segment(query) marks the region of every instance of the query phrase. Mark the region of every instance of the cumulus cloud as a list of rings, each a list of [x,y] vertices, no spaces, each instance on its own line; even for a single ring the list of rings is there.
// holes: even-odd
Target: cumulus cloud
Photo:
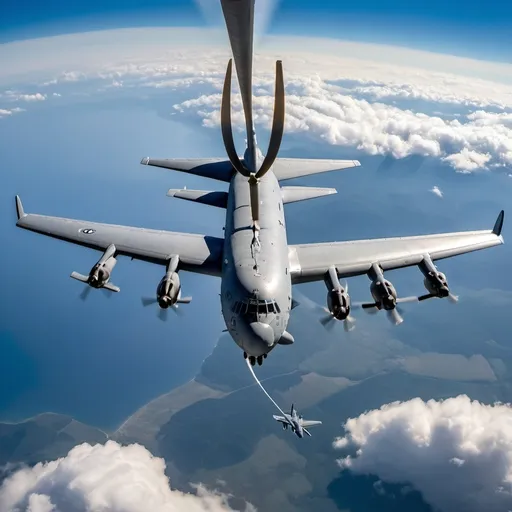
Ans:
[[[13,102],[17,101],[32,102],[45,101],[48,95],[37,92],[38,93],[24,93],[8,90],[2,95],[9,101],[13,101]]]
[[[435,195],[439,197],[439,198],[443,198],[443,193],[438,186],[434,186],[430,191],[431,192]]]
[[[501,512],[512,509],[512,410],[510,406],[501,404],[487,405],[471,400],[464,395],[442,401],[430,400],[426,402],[418,398],[405,402],[395,402],[348,420],[344,425],[346,436],[335,439],[334,447],[341,450],[355,450],[355,456],[348,455],[337,460],[340,467],[358,474],[372,474],[389,483],[410,484],[421,493],[426,501],[443,512],[457,511],[462,512]]]
[[[225,512],[234,510],[228,504],[229,496],[208,490],[201,486],[196,486],[196,494],[184,493],[170,488],[169,482],[164,472],[165,464],[162,459],[154,457],[141,445],[122,446],[110,440],[104,445],[94,445],[84,444],[74,447],[66,457],[50,462],[19,470],[7,479],[0,488],[0,510],[7,512],[91,512],[96,511],[111,512]],[[251,505],[246,505],[245,512],[256,511]]]
[[[18,107],[11,109],[4,109],[0,108],[0,119],[3,118],[11,116],[16,113],[23,112],[21,111],[25,110]]]
[[[389,154],[396,158],[402,158],[414,154],[439,158],[460,172],[466,172],[493,167],[512,166],[512,127],[509,127],[510,114],[473,113],[462,122],[458,119],[447,120],[438,116],[402,109],[383,103],[371,103],[340,92],[337,87],[327,83],[319,76],[289,78],[287,85],[286,128],[288,132],[303,132],[325,140],[330,144],[356,148],[370,154]],[[204,125],[217,127],[220,123],[220,93],[202,95],[173,106],[178,111],[190,110],[203,118]],[[257,81],[260,92],[266,85],[268,94],[257,95],[254,102],[255,112],[255,123],[267,127],[271,124],[273,101],[271,81],[262,79]],[[233,104],[233,122],[239,126],[244,126],[241,99],[235,98]]]
[[[255,56],[255,122],[261,126],[269,127],[272,115],[275,59],[280,58],[284,61],[287,96],[287,132],[303,133],[334,145],[353,147],[372,155],[381,154],[400,158],[415,155],[438,158],[460,172],[512,167],[512,67],[452,57],[422,53],[389,47],[385,61],[381,61],[382,47],[317,39],[270,36]],[[151,88],[167,88],[180,92],[174,111],[200,116],[205,126],[219,127],[220,96],[226,64],[230,52],[224,29],[218,41],[207,30],[187,29],[186,33],[176,29],[172,31],[133,29],[100,33],[75,36],[80,42],[80,68],[76,67],[76,54],[67,53],[68,46],[72,48],[71,35],[56,39],[69,41],[59,54],[62,61],[59,73],[38,83],[48,86],[74,87],[76,82],[94,83],[94,93],[126,94],[143,88],[146,96]],[[241,102],[234,96],[234,122],[239,127],[243,126]],[[27,56],[27,43],[11,45]],[[23,101],[35,101],[43,93],[27,94]],[[43,40],[49,55],[55,41]],[[197,0],[206,9],[215,9],[205,0]],[[7,45],[0,53],[0,61],[11,46]],[[476,71],[497,81],[474,76]],[[20,67],[24,60],[20,57],[16,61]],[[268,2],[270,14],[272,2]],[[417,67],[419,61],[424,68]]]

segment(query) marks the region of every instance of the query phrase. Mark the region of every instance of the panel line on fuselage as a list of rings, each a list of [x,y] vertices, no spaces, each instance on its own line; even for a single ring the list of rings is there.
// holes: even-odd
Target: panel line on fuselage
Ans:
[[[260,181],[259,187],[260,211],[259,247],[254,248],[249,184],[247,178],[237,173],[231,180],[226,211],[225,240],[223,259],[221,297],[223,315],[229,332],[235,341],[249,355],[257,357],[271,351],[279,340],[287,327],[291,305],[291,280],[289,271],[288,250],[281,189],[278,180],[270,170]],[[277,303],[279,311],[251,311],[248,307],[245,312],[235,311],[233,306],[237,301],[242,302],[256,301]]]

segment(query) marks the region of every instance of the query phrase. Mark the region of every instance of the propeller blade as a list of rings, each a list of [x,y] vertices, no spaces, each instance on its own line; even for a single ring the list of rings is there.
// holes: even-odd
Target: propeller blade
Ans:
[[[182,309],[179,308],[177,304],[175,304],[171,306],[172,309],[175,314],[181,317],[183,316],[183,312]]]
[[[459,301],[459,297],[450,293],[449,292],[448,299],[453,305]]]
[[[414,296],[407,296],[409,297],[405,297],[397,298],[396,303],[405,303],[418,302],[419,298],[420,297]]]
[[[162,321],[166,322],[168,319],[168,309],[164,309],[160,308],[158,310],[158,318]]]
[[[320,319],[320,323],[328,330],[331,330],[334,325],[334,317],[330,314],[328,314]]]
[[[418,297],[418,301],[423,301],[432,298],[437,297],[434,295],[429,293]]]
[[[393,309],[386,312],[389,320],[395,325],[400,325],[403,321],[403,319],[396,309]]]
[[[187,304],[191,302],[192,301],[192,297],[187,297],[181,298],[181,297],[177,300],[177,304]]]
[[[146,297],[142,297],[141,300],[143,306],[145,307],[159,303],[157,302],[159,301],[155,298]]]
[[[348,316],[343,322],[345,332],[349,332],[353,330],[354,330],[356,321],[354,317]]]
[[[91,291],[91,287],[88,285],[86,285],[84,289],[80,294],[79,296],[82,301],[88,300],[87,299]]]
[[[366,313],[371,314],[375,314],[378,312],[378,308],[376,303],[355,303],[351,306],[354,308],[360,309],[359,308],[363,309]]]

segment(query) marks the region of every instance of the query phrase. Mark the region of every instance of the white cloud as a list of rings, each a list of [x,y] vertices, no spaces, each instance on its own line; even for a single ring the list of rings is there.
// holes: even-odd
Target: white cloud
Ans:
[[[0,107],[0,119],[2,118],[11,116],[16,113],[22,112],[25,110],[18,107],[11,109],[1,109]]]
[[[338,449],[356,449],[355,456],[345,456],[338,460],[339,465],[357,474],[374,474],[385,482],[410,484],[421,493],[426,501],[443,512],[459,511],[470,512],[501,512],[512,509],[512,410],[510,406],[501,404],[485,405],[462,395],[442,401],[431,400],[426,402],[418,398],[405,402],[395,402],[348,420],[344,426],[346,435],[335,440],[334,447]]]
[[[287,93],[287,131],[302,132],[335,145],[353,147],[370,154],[391,155],[399,159],[413,154],[439,158],[460,172],[512,167],[512,66],[388,47],[322,39],[269,36],[254,57],[256,123],[268,127],[271,123],[275,58],[281,58],[284,64]],[[42,39],[32,42],[11,43],[0,48],[0,65],[6,59],[17,64],[0,71],[0,84],[3,80],[2,73],[22,74],[39,68],[29,56],[39,54],[38,64],[46,62],[46,77],[38,82],[48,87],[59,83],[63,87],[74,87],[77,82],[94,84],[92,93],[128,94],[143,87],[146,96],[151,88],[169,88],[189,95],[187,99],[174,107],[177,112],[190,112],[203,118],[205,126],[218,127],[221,88],[230,51],[224,27],[221,31],[176,28],[171,31],[158,29],[128,29]],[[243,126],[240,100],[234,96],[234,123]],[[25,102],[30,97],[43,94],[26,94]]]
[[[431,192],[440,198],[443,198],[443,193],[439,188],[438,186],[434,186],[430,191]]]
[[[508,126],[510,114],[490,115],[484,121],[482,116],[468,115],[464,123],[459,120],[445,120],[440,117],[402,109],[382,103],[372,103],[340,93],[337,87],[328,84],[318,76],[287,79],[286,131],[291,132],[304,132],[327,141],[330,144],[357,148],[370,154],[390,154],[396,158],[402,158],[414,154],[439,158],[463,173],[491,167],[512,166],[512,128]],[[220,124],[220,93],[202,95],[173,106],[178,111],[190,110],[204,119],[205,126],[216,127]],[[254,101],[255,123],[269,127],[272,115],[273,101],[271,81],[259,79],[256,83],[260,90],[265,84],[269,94],[257,96]],[[235,97],[233,103],[233,122],[239,126],[244,126],[240,98]]]
[[[110,440],[104,445],[94,445],[84,444],[74,447],[66,457],[50,462],[19,470],[7,479],[0,488],[0,510],[7,512],[122,512],[222,512],[234,510],[228,505],[228,495],[210,491],[201,486],[196,486],[196,494],[184,493],[170,488],[169,482],[164,472],[165,466],[163,459],[154,457],[143,447],[139,445],[122,446]],[[255,510],[251,505],[247,505],[246,511]]]
[[[19,101],[32,102],[45,101],[48,95],[37,92],[38,93],[22,93],[10,90],[6,90],[3,96],[9,101],[14,101],[12,102]]]

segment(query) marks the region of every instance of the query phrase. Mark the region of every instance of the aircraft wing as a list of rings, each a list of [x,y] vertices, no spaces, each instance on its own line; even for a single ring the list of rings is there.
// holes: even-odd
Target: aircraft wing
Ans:
[[[339,278],[365,274],[369,271],[373,263],[379,263],[384,270],[390,270],[419,264],[427,253],[433,261],[491,247],[502,244],[503,240],[501,233],[504,216],[503,210],[499,215],[492,230],[460,232],[404,237],[362,240],[326,243],[317,243],[294,245],[289,246],[290,269],[293,283],[300,283],[321,280],[331,266],[335,266]]]
[[[322,423],[322,421],[308,420],[302,420],[301,423],[302,427],[309,427],[307,428],[314,426],[323,424]]]
[[[289,424],[290,422],[286,417],[275,415],[273,415],[273,418],[277,421],[283,423]]]
[[[355,167],[360,166],[360,162],[356,160],[311,159],[293,158],[277,158],[274,163],[272,169],[278,180],[281,181],[310,175]]]
[[[165,265],[170,255],[178,255],[180,259],[180,265],[184,270],[211,275],[220,275],[224,239],[195,234],[183,233],[93,222],[25,213],[20,198],[16,195],[17,221],[18,227],[82,246],[104,251],[111,244],[115,244],[118,254],[154,263]]]

